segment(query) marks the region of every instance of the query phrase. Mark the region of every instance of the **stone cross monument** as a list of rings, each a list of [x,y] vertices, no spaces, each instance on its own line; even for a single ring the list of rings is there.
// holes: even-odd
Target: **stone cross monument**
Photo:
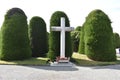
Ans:
[[[51,30],[54,31],[60,31],[60,40],[61,38],[60,43],[60,59],[64,59],[60,61],[65,62],[66,62],[65,58],[66,60],[65,53],[65,32],[67,31],[71,31],[75,29],[72,27],[65,27],[65,18],[63,17],[61,17],[61,25],[59,26],[55,26],[51,27]]]

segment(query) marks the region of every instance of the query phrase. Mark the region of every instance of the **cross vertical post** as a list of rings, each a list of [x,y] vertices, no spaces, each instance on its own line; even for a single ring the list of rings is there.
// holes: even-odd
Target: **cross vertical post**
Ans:
[[[61,17],[61,42],[60,46],[61,44],[60,48],[61,46],[60,53],[61,53],[60,56],[61,58],[65,58],[65,18],[63,17]]]

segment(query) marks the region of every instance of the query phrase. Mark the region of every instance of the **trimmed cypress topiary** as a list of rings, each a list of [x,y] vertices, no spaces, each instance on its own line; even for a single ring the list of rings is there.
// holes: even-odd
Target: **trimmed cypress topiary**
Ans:
[[[25,14],[21,9],[17,8],[13,8],[9,10],[8,10],[7,14],[5,16],[4,22],[1,29],[2,41],[1,50],[0,59],[5,60],[22,60],[28,58],[32,57],[31,56],[31,53],[29,41],[28,34],[27,16]]]
[[[116,60],[116,54],[114,45],[113,40],[113,31],[111,26],[111,22],[107,15],[102,11],[100,10],[95,10],[91,12],[86,19],[86,21],[84,25],[84,34],[85,54],[87,54],[87,56],[91,59],[99,61],[112,61]]]
[[[49,50],[48,57],[52,60],[53,60],[58,56],[60,56],[60,32],[52,31],[50,31],[49,40]],[[69,27],[70,26],[68,17],[67,16],[64,12],[58,11],[57,11],[51,16],[50,23],[50,27],[55,26],[60,26],[60,19],[61,17],[65,17],[65,26]],[[67,57],[71,57],[72,56],[72,52],[71,37],[70,32],[66,32],[65,35],[66,40],[65,43],[65,56]]]
[[[46,25],[45,21],[40,17],[37,16],[33,17],[32,18],[30,21],[29,28],[30,44],[31,42],[32,55],[33,57],[37,57],[42,56],[40,57],[45,57],[47,52],[48,52],[48,43],[47,36]]]

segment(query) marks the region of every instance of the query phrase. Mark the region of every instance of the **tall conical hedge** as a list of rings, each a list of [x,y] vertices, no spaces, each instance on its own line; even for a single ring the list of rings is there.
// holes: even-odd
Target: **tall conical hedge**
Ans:
[[[19,8],[13,8],[9,10],[8,11],[5,16],[4,22],[1,29],[1,35],[2,39],[1,50],[0,59],[5,60],[22,60],[28,58],[32,57],[31,56],[31,51],[29,42],[28,33],[27,17],[23,11],[24,10],[22,10]]]
[[[84,34],[85,50],[85,54],[87,54],[87,56],[91,59],[99,61],[112,61],[116,60],[116,54],[114,45],[113,40],[113,31],[111,26],[111,22],[109,18],[103,11],[99,10],[95,10],[93,11],[87,16],[86,21],[84,25]]]
[[[58,56],[60,56],[60,32],[50,31],[49,40],[49,50],[48,57],[52,60],[53,60]],[[70,25],[69,20],[67,16],[64,12],[59,11],[55,11],[57,12],[53,13],[52,17],[51,15],[50,23],[50,27],[56,26],[60,26],[60,21],[61,17],[65,17],[65,26],[69,27]],[[70,32],[66,32],[65,35],[66,40],[65,43],[65,56],[67,57],[71,57],[72,53],[72,49],[71,40]]]
[[[46,54],[48,51],[48,43],[47,36],[46,25],[45,21],[40,17],[36,16],[34,17],[32,17],[30,21],[29,28],[30,44],[31,42],[32,55],[33,57],[37,57],[41,56],[42,57],[46,56]]]

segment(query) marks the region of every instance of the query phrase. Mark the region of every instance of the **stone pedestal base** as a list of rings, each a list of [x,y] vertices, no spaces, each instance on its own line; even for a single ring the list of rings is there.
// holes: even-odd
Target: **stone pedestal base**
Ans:
[[[72,67],[76,65],[70,62],[54,62],[49,65],[51,66],[65,66],[68,67],[66,66]]]

